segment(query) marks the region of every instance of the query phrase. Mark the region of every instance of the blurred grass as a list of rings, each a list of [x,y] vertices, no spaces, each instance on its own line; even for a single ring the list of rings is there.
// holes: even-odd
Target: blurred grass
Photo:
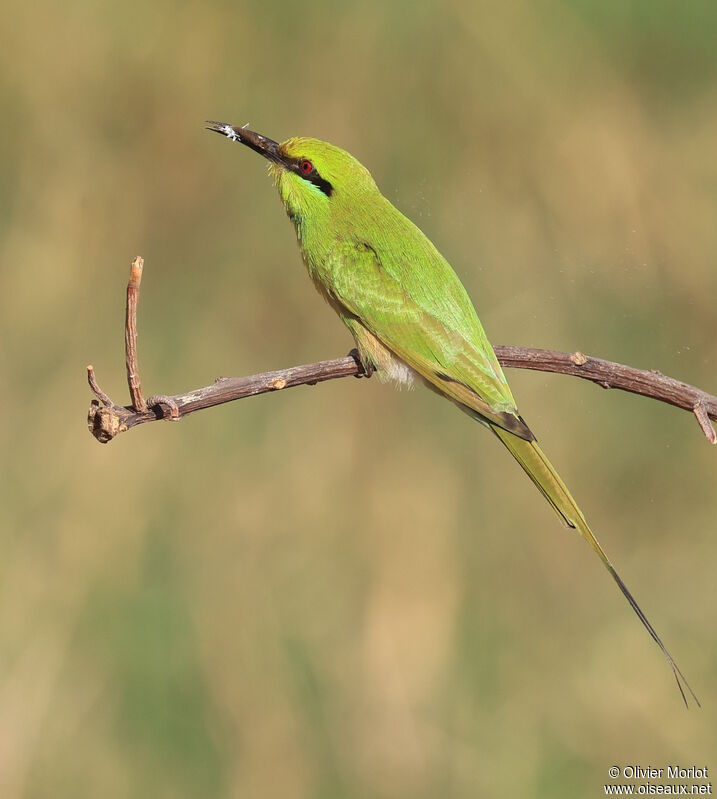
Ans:
[[[702,712],[684,713],[664,662],[584,545],[561,529],[519,471],[481,430],[426,391],[397,393],[376,383],[347,381],[217,408],[177,426],[150,426],[101,449],[85,431],[84,365],[91,360],[111,396],[123,398],[122,333],[124,283],[132,255],[147,258],[139,322],[145,390],[179,391],[227,373],[241,374],[345,353],[351,342],[305,278],[292,231],[258,160],[202,132],[205,117],[244,122],[276,138],[309,133],[343,145],[368,165],[385,193],[429,234],[460,272],[494,341],[577,349],[665,372],[715,391],[717,204],[716,6],[709,2],[392,3],[22,3],[9,2],[0,31],[0,197],[2,464],[0,487],[0,796],[168,796],[392,797],[589,795],[600,790],[612,763],[714,765],[717,695],[714,612],[715,457],[687,413],[557,376],[510,374],[523,413],[576,493],[604,543],[704,701]]]

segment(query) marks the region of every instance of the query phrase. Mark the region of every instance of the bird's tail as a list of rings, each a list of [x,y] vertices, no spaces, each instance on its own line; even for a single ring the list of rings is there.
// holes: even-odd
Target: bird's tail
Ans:
[[[567,526],[578,530],[597,554],[644,626],[652,638],[662,651],[672,669],[684,702],[688,705],[687,698],[683,684],[698,706],[701,706],[694,692],[652,625],[615,569],[593,533],[578,506],[560,477],[535,440],[531,441],[525,440],[499,427],[491,426],[493,431],[511,453]]]

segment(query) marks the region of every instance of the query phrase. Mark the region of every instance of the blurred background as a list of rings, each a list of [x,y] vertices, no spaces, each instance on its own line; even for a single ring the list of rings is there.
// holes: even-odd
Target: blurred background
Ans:
[[[695,688],[704,709],[685,712],[668,666],[586,544],[564,529],[516,465],[483,429],[425,390],[398,392],[375,381],[346,380],[269,395],[200,413],[176,425],[149,424],[102,447],[86,432],[88,362],[114,400],[127,402],[123,356],[124,291],[132,256],[146,257],[139,318],[141,371],[146,394],[181,392],[229,374],[246,374],[345,354],[353,343],[307,279],[290,226],[259,157],[202,130],[205,118],[245,124],[276,139],[312,134],[348,149],[369,167],[385,194],[432,238],[466,283],[492,341],[586,352],[669,374],[717,392],[717,50],[717,6],[711,2],[360,2],[10,2],[0,29],[0,358],[2,479],[0,486],[0,794],[4,797],[434,797],[599,795],[611,764],[717,766],[716,515],[717,458],[690,413],[565,377],[513,371],[509,374],[520,408],[578,499],[604,545]]]

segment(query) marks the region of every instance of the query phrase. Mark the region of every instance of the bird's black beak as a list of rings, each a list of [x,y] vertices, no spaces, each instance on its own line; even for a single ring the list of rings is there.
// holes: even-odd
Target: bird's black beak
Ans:
[[[269,160],[280,163],[284,160],[279,149],[279,143],[253,131],[245,127],[235,127],[227,123],[212,121],[205,121],[205,129],[224,135],[232,141],[239,141]]]

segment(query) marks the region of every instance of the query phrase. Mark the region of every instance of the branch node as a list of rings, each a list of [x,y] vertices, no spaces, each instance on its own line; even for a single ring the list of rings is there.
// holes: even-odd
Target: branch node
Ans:
[[[712,424],[706,408],[703,402],[699,401],[694,407],[693,412],[703,433],[709,442],[714,445],[717,445],[717,432]]]
[[[118,406],[102,407],[97,399],[93,399],[87,417],[88,428],[94,437],[101,443],[107,443],[120,433],[126,431],[127,427],[120,415]]]

